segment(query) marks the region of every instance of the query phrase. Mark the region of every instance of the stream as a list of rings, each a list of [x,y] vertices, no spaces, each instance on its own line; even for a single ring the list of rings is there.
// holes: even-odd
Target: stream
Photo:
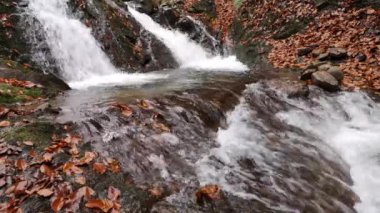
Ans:
[[[55,121],[60,123],[75,122],[86,140],[94,150],[105,156],[115,157],[120,161],[123,173],[127,174],[137,186],[147,187],[153,185],[165,189],[166,198],[150,206],[150,212],[354,212],[374,213],[380,210],[380,105],[363,92],[341,92],[334,94],[326,93],[317,88],[300,86],[296,75],[291,73],[282,74],[271,70],[251,71],[233,55],[215,55],[180,32],[163,28],[148,16],[129,7],[130,14],[145,28],[153,34],[168,47],[180,66],[176,69],[164,70],[146,74],[123,72],[114,67],[88,28],[68,12],[67,0],[30,0],[28,10],[30,16],[38,20],[43,27],[46,41],[56,61],[64,79],[74,89],[55,99],[51,104],[62,109]],[[222,197],[205,210],[196,203],[193,192],[206,184],[216,184],[222,189]],[[113,103],[128,104],[133,111],[133,116],[125,118],[112,108]],[[131,205],[130,212],[140,212],[144,208]]]

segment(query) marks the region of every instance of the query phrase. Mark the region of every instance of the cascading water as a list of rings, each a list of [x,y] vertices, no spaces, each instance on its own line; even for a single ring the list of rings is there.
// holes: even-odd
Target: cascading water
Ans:
[[[161,77],[157,75],[127,74],[119,72],[112,64],[107,56],[101,49],[98,43],[92,35],[91,30],[78,20],[70,16],[68,8],[68,0],[29,0],[29,12],[31,16],[38,20],[41,24],[46,37],[46,41],[56,62],[60,69],[62,77],[68,82],[71,87],[76,88],[84,88],[97,85],[106,84],[117,84],[142,83]]]
[[[248,70],[248,67],[239,61],[237,60],[236,56],[223,57],[219,55],[215,56],[206,51],[202,46],[191,40],[189,38],[186,34],[177,31],[166,29],[161,26],[153,20],[147,15],[139,12],[128,6],[128,8],[133,17],[147,30],[153,34],[167,46],[170,50],[175,58],[182,68],[189,68],[201,70],[231,71],[244,71]]]
[[[296,212],[300,209],[304,209],[304,205],[315,205],[317,209],[329,212],[328,209],[340,212],[353,212],[345,206],[344,198],[339,202],[336,194],[330,199],[325,188],[320,189],[320,181],[334,183],[332,187],[341,188],[348,187],[349,181],[337,172],[337,168],[345,168],[346,161],[353,183],[352,190],[360,197],[355,206],[356,211],[363,213],[375,213],[380,211],[380,163],[379,159],[380,151],[380,106],[371,100],[367,95],[358,92],[354,93],[345,92],[331,97],[319,94],[310,100],[302,99],[290,99],[277,90],[269,90],[259,85],[255,84],[248,87],[245,97],[254,94],[252,99],[242,98],[241,103],[227,116],[228,128],[219,130],[217,137],[220,147],[212,149],[209,155],[198,161],[198,177],[202,184],[216,184],[221,185],[223,189],[237,196],[258,201],[273,211],[288,212]],[[268,183],[263,185],[278,196],[274,198],[262,192],[262,187],[260,179],[265,179]],[[253,171],[247,170],[243,162],[252,162]],[[300,199],[304,192],[312,193],[312,200],[309,196],[304,200]],[[262,118],[260,110],[266,113],[270,110],[268,117]],[[298,186],[302,186],[302,192],[294,191]],[[325,206],[327,202],[333,202],[332,207]],[[308,169],[299,174],[299,168]],[[338,167],[331,166],[332,163],[338,163]],[[294,195],[296,204],[291,204]],[[350,193],[339,192],[340,196]],[[286,199],[284,203],[277,201]],[[314,176],[306,175],[314,173]]]

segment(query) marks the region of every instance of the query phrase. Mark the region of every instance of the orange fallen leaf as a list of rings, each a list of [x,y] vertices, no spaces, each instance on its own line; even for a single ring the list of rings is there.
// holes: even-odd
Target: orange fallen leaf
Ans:
[[[151,188],[148,190],[151,195],[155,197],[157,197],[157,198],[162,196],[162,194],[161,190],[157,187],[152,187],[154,188]]]
[[[66,163],[65,163],[63,167],[63,171],[68,175],[71,175],[71,173],[78,174],[82,174],[83,172],[83,170],[75,165],[73,162],[68,162]]]
[[[53,193],[54,192],[50,189],[42,189],[38,191],[37,194],[44,197],[50,197]]]
[[[79,176],[75,178],[75,182],[81,185],[84,185],[86,182],[86,178],[83,176]]]
[[[94,163],[93,166],[93,170],[100,174],[104,174],[107,170],[107,167],[102,163]]]
[[[53,170],[49,167],[46,165],[41,165],[40,169],[41,173],[42,173],[49,177],[50,178],[56,177],[55,176],[56,174],[54,170]]]
[[[53,155],[55,154],[49,153],[45,153],[43,156],[44,161],[47,162],[51,162],[53,158]]]
[[[25,141],[22,143],[28,146],[32,146],[35,144],[31,141]]]
[[[18,159],[17,161],[16,159],[15,166],[18,170],[22,170],[23,171],[27,168],[27,164],[25,160],[23,159]]]
[[[59,196],[53,200],[51,204],[51,207],[54,212],[57,212],[61,210],[64,205],[65,201],[65,199],[61,196]]]
[[[88,208],[95,209],[99,209],[103,211],[103,212],[107,212],[111,209],[112,209],[114,205],[113,202],[107,199],[99,200],[101,199],[93,199],[88,201],[85,206]]]
[[[88,199],[95,194],[95,191],[91,188],[87,186],[85,186],[81,187],[78,191],[78,196],[83,197],[83,196],[87,199]]]
[[[121,170],[119,162],[117,160],[109,158],[108,160],[107,158],[107,162],[110,166],[112,172],[115,173],[119,173]]]
[[[1,121],[0,123],[0,127],[8,127],[12,124],[8,121]]]
[[[85,152],[85,156],[81,158],[77,164],[78,165],[84,165],[90,163],[96,156],[96,154],[92,152]]]
[[[219,186],[215,185],[207,185],[199,189],[196,193],[197,202],[203,202],[203,200],[212,200],[219,197],[220,193],[220,189]]]

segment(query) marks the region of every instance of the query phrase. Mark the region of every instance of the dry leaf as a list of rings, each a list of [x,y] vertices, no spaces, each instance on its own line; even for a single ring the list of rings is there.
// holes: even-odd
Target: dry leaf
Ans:
[[[35,144],[31,141],[25,141],[22,143],[28,146],[32,146]]]
[[[105,166],[103,163],[94,163],[93,166],[93,170],[100,174],[104,174],[107,170],[106,164]]]
[[[84,185],[86,182],[86,178],[83,176],[79,176],[75,178],[75,182],[81,185]]]
[[[1,121],[0,123],[0,127],[8,127],[12,124],[8,121]]]
[[[196,193],[197,202],[202,202],[205,200],[212,200],[219,197],[220,193],[220,189],[219,186],[215,185],[207,185],[199,189]]]
[[[82,165],[89,164],[96,156],[96,154],[92,152],[85,152],[85,156],[81,158],[77,164],[78,165]]]
[[[18,159],[17,161],[16,159],[15,166],[18,170],[22,170],[23,171],[27,168],[27,164],[25,160],[23,159]]]
[[[54,192],[50,189],[42,189],[38,191],[37,194],[44,197],[50,197],[53,193]]]
[[[55,198],[51,204],[51,207],[54,212],[57,212],[61,210],[64,205],[65,201],[65,199],[61,196],[57,196],[59,197]]]
[[[121,193],[119,189],[115,188],[112,186],[111,185],[108,189],[108,194],[107,198],[111,200],[112,201],[117,201]]]
[[[114,207],[112,206],[114,206],[112,201],[104,199],[103,200],[97,199],[92,199],[94,200],[90,200],[86,203],[86,207],[89,208],[93,208],[102,210],[103,212],[107,212],[111,209]]]
[[[148,190],[151,195],[155,197],[157,197],[157,198],[162,196],[162,194],[161,190],[157,187],[154,187]]]

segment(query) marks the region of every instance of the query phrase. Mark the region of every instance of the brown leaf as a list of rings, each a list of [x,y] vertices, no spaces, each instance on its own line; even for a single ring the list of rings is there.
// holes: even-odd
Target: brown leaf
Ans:
[[[4,177],[0,179],[0,188],[1,188],[7,184],[6,179],[5,181],[5,177]]]
[[[154,188],[151,188],[148,190],[151,195],[155,197],[157,197],[157,198],[162,196],[162,194],[161,190],[157,187],[152,187]]]
[[[51,207],[54,212],[57,212],[61,210],[64,205],[65,201],[65,199],[61,196],[57,196],[59,197],[55,198],[51,204]]]
[[[107,170],[107,167],[102,163],[94,163],[93,166],[93,170],[100,174],[104,174]]]
[[[41,165],[40,169],[41,173],[42,173],[49,177],[50,178],[54,178],[56,174],[54,170],[53,170],[49,167],[46,165]]]
[[[53,158],[54,154],[50,153],[45,153],[43,156],[44,161],[47,162],[51,162]]]
[[[111,209],[114,207],[112,206],[114,206],[112,201],[105,199],[102,200],[98,199],[92,199],[94,200],[90,200],[86,203],[86,207],[89,208],[93,208],[102,210],[103,212],[107,212]]]
[[[207,185],[199,189],[196,193],[197,202],[202,202],[205,200],[212,200],[219,197],[220,193],[220,189],[219,186],[215,185]]]
[[[108,163],[110,167],[112,172],[115,173],[119,173],[121,170],[119,162],[117,160],[109,158],[108,160],[107,158],[107,163]]]
[[[141,100],[139,104],[138,105],[139,107],[146,110],[151,108],[151,107],[148,101],[146,100]]]
[[[77,164],[78,165],[82,165],[89,164],[96,156],[96,154],[92,152],[85,152],[85,156],[81,158]]]
[[[110,199],[112,201],[117,201],[121,193],[120,190],[112,186],[111,185],[108,189],[108,197],[107,195],[108,199]]]
[[[83,172],[83,170],[78,167],[72,162],[68,162],[66,163],[65,163],[63,167],[63,171],[68,175],[71,175],[71,173],[78,174],[82,174]]]
[[[44,197],[50,197],[53,193],[54,192],[50,189],[42,189],[38,191],[37,194]]]
[[[23,144],[28,146],[32,146],[35,144],[31,141],[24,141]]]
[[[23,171],[27,168],[27,164],[25,160],[23,159],[18,159],[17,161],[16,159],[15,166],[18,170],[22,170]]]
[[[78,176],[75,178],[75,182],[81,185],[84,185],[86,182],[86,178],[83,176]]]
[[[78,195],[79,197],[83,197],[83,196],[87,199],[91,198],[91,195],[92,197],[95,193],[95,191],[89,187],[87,186],[83,186],[85,187],[81,187],[78,191]]]
[[[0,123],[0,127],[8,127],[12,124],[8,121],[1,121]]]
[[[28,182],[29,181],[21,181],[15,184],[14,193],[17,194],[23,194],[25,193]]]

